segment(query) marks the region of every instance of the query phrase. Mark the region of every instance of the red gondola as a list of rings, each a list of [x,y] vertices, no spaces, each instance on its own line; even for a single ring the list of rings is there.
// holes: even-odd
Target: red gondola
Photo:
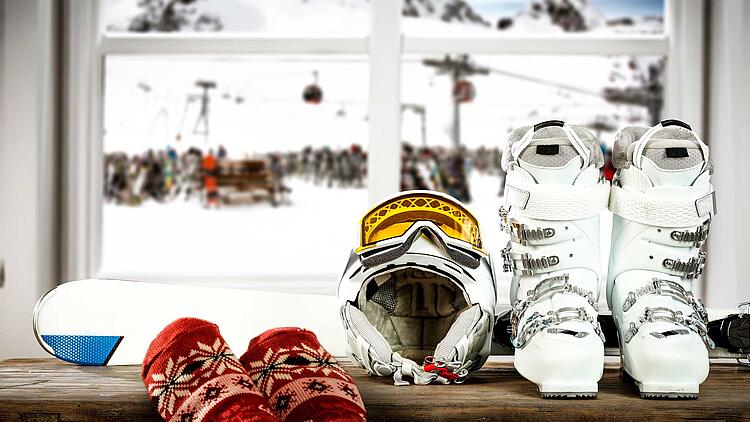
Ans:
[[[318,72],[314,70],[313,74],[314,78],[314,82],[304,88],[302,96],[305,103],[312,104],[321,104],[323,97],[323,92],[318,83]]]
[[[463,79],[458,81],[454,84],[453,91],[453,97],[455,101],[461,103],[465,103],[473,101],[476,95],[476,90],[473,84],[467,80]]]

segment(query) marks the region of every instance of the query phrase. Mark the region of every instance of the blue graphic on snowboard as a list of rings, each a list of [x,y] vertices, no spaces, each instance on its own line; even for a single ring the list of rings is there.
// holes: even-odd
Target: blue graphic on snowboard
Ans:
[[[55,357],[68,362],[84,365],[102,366],[107,364],[116,349],[122,340],[124,336],[103,336],[81,335],[41,335],[42,339],[54,352]]]

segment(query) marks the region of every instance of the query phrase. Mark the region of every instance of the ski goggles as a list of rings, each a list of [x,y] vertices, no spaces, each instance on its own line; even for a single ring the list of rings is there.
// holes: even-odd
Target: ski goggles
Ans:
[[[433,233],[442,239],[444,244],[452,249],[473,249],[484,254],[478,223],[475,217],[459,203],[451,198],[436,192],[422,191],[410,191],[386,200],[369,211],[360,222],[360,245],[354,252],[363,253],[376,247],[403,243],[418,232]]]

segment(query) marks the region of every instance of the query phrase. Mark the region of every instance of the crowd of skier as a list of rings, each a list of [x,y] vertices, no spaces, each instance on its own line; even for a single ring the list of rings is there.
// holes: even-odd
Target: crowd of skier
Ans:
[[[194,147],[180,153],[170,146],[157,150],[149,150],[142,154],[130,155],[120,152],[106,154],[104,160],[104,196],[107,202],[128,205],[138,205],[146,201],[167,202],[181,198],[185,200],[197,198],[204,203],[217,197],[216,175],[221,173],[225,164],[229,159],[227,150],[222,146],[207,151]],[[500,149],[480,147],[476,149],[436,147],[415,147],[404,142],[401,157],[401,190],[427,189],[445,192],[463,201],[470,201],[469,176],[473,170],[481,174],[500,175],[498,186],[502,186],[504,179],[500,166],[501,154]],[[264,161],[272,179],[280,192],[290,192],[287,181],[293,178],[328,188],[362,188],[366,186],[367,174],[367,152],[357,143],[347,148],[315,147],[308,146],[299,151],[269,153],[252,158]]]
[[[216,152],[212,149],[205,153],[197,148],[191,148],[181,154],[171,147],[159,150],[149,150],[139,155],[130,155],[120,152],[106,154],[104,158],[104,194],[105,200],[119,204],[138,205],[147,200],[163,202],[182,196],[186,199],[202,194],[206,184],[205,176],[214,169],[217,159],[226,158],[226,150],[220,146]]]
[[[499,176],[499,190],[504,184],[504,173],[501,167],[502,151],[497,148],[487,148],[483,146],[473,150],[462,147],[456,148],[434,147],[415,147],[404,142],[402,146],[401,163],[401,190],[427,189],[444,192],[463,202],[470,202],[471,198],[469,180],[472,172],[476,171],[484,175],[494,175]]]
[[[353,144],[348,148],[334,149],[327,146],[316,148],[309,146],[300,151],[270,154],[269,158],[272,164],[272,168],[276,168],[274,162],[279,161],[280,167],[274,170],[275,176],[283,179],[288,176],[301,178],[306,181],[310,181],[317,186],[348,188],[349,187],[360,188],[365,186],[367,171],[367,154],[359,144]]]
[[[193,147],[181,153],[169,146],[164,149],[147,151],[142,154],[131,155],[121,152],[107,153],[104,158],[104,197],[107,202],[128,205],[138,205],[147,200],[166,202],[180,198],[187,200],[198,197],[203,203],[215,201],[218,191],[216,177],[227,169],[230,159],[225,148],[203,150]],[[288,178],[296,177],[312,183],[317,186],[347,188],[360,188],[365,186],[367,154],[359,145],[355,144],[348,148],[336,149],[327,146],[319,148],[307,147],[300,151],[281,153],[277,152],[246,158],[264,161],[278,192],[290,192],[285,182]]]

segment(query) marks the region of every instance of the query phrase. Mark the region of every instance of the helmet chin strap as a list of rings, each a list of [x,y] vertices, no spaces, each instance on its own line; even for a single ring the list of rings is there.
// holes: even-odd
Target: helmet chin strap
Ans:
[[[462,383],[469,375],[468,369],[474,362],[467,353],[473,338],[486,328],[485,320],[487,316],[477,304],[464,311],[454,323],[443,341],[437,346],[436,353],[446,354],[446,349],[456,348],[459,352],[455,357],[465,359],[446,361],[441,355],[436,358],[428,356],[422,365],[393,351],[383,336],[369,322],[364,314],[351,303],[347,303],[342,310],[347,331],[349,351],[358,362],[369,372],[375,375],[384,376],[392,375],[396,386],[403,386],[411,384],[404,378],[411,378],[416,385]],[[464,331],[455,345],[442,345],[446,340],[456,338],[459,330]]]
[[[410,377],[416,385],[427,385],[431,383],[436,382],[443,384],[451,384],[450,380],[440,375],[436,372],[430,372],[424,369],[424,367],[409,359],[401,356],[397,353],[393,353],[391,363],[395,366],[395,370],[393,374],[394,384],[399,387],[411,384],[403,378]]]

